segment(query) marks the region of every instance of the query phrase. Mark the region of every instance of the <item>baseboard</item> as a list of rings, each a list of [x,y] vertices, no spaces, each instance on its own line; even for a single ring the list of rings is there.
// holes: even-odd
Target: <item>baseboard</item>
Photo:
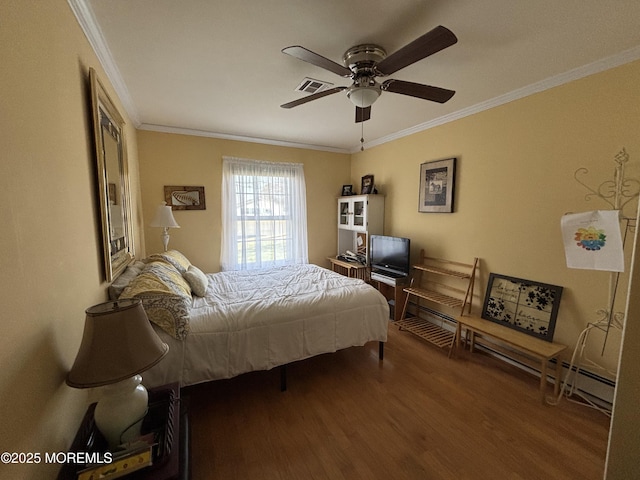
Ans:
[[[585,369],[580,367],[576,378],[577,369],[574,365],[571,369],[572,375],[568,378],[570,364],[563,361],[562,366],[563,392],[568,392],[573,390],[573,393],[584,398],[588,402],[592,402],[602,409],[610,412],[612,408],[615,388],[615,382]],[[488,346],[477,343],[476,348],[488,354],[500,359],[539,377],[541,373],[540,371],[511,357]],[[555,368],[548,371],[548,380],[552,383],[556,383]],[[550,362],[555,363],[555,359]]]
[[[563,361],[563,371],[562,375],[565,391],[573,390],[577,394],[581,396],[589,402],[592,402],[604,410],[611,411],[613,403],[615,388],[615,381],[597,374],[582,367],[578,370],[575,366],[571,367],[571,374],[568,378],[570,362]],[[488,345],[478,343],[476,346],[479,350],[529,372],[539,377],[542,373],[537,369],[532,367],[505,353],[492,348]],[[441,327],[455,332],[455,318],[424,306],[420,306],[420,315],[424,320],[434,323],[442,320],[446,321],[437,324]],[[554,369],[549,374],[549,381],[555,384]],[[415,312],[416,305],[411,303]]]

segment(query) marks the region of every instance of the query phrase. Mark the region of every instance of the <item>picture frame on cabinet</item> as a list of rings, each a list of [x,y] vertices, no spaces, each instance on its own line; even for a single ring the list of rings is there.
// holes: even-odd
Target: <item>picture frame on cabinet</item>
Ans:
[[[368,174],[370,175],[366,175],[361,178],[361,194],[369,194],[373,193],[374,185],[374,175]]]
[[[448,159],[421,163],[420,170],[419,195],[419,204],[418,211],[422,213],[449,213],[453,212],[453,205],[455,181],[455,174],[456,158],[450,158]]]
[[[342,191],[341,196],[349,196],[353,195],[353,185],[343,185],[342,187]]]

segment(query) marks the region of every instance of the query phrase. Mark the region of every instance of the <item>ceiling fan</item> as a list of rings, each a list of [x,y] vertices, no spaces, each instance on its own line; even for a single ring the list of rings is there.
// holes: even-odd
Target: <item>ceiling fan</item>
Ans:
[[[388,56],[383,48],[374,44],[365,44],[354,46],[347,50],[343,56],[344,66],[300,46],[285,47],[282,52],[342,76],[351,78],[353,82],[350,87],[341,86],[321,91],[297,100],[283,104],[282,108],[291,108],[346,90],[347,96],[356,107],[355,123],[369,121],[371,114],[371,106],[384,91],[415,97],[441,103],[445,103],[454,95],[455,91],[433,86],[393,79],[378,83],[375,78],[390,75],[403,68],[442,50],[456,43],[458,38],[446,27],[438,26],[392,54]]]

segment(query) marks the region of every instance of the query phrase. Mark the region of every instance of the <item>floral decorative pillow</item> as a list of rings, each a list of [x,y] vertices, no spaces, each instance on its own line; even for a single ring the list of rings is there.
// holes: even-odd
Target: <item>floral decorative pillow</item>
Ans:
[[[192,304],[191,289],[189,285],[179,272],[171,265],[162,261],[151,261],[145,268],[123,291],[119,298],[140,298],[149,319],[175,338],[182,340],[189,334],[189,312]]]
[[[182,274],[187,271],[191,263],[183,254],[176,250],[169,250],[169,251],[161,253],[151,255],[148,259],[150,261],[164,261],[170,264],[178,270]]]

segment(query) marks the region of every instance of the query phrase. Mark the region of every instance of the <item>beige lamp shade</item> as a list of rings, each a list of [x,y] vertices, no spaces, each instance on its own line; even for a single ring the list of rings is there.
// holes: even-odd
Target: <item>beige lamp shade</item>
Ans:
[[[67,377],[66,382],[69,386],[77,388],[91,388],[119,382],[147,370],[160,361],[168,352],[168,345],[162,342],[153,329],[139,299],[127,299],[98,304],[86,310],[86,318],[82,341],[73,366]]]

